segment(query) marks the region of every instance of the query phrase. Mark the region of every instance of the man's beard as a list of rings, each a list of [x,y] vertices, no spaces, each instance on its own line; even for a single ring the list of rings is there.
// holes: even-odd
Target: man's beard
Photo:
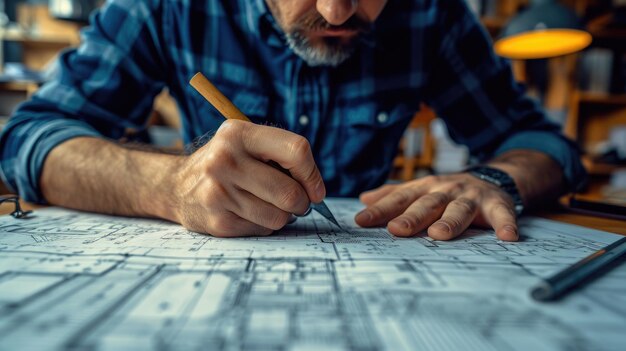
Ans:
[[[362,34],[370,30],[370,24],[354,16],[340,26],[334,26],[330,24],[317,12],[312,15],[304,18],[291,30],[285,34],[286,40],[290,48],[310,66],[329,66],[336,67],[351,57],[355,50]],[[322,31],[327,29],[340,29],[357,31],[357,34],[349,38],[331,37],[321,37],[313,43],[307,33],[315,31]]]

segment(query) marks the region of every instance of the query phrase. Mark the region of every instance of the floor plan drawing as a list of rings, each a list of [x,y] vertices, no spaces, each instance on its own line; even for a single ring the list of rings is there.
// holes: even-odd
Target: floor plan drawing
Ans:
[[[423,235],[407,239],[392,237],[384,228],[366,229],[356,227],[352,219],[361,206],[356,200],[332,199],[327,202],[345,231],[340,231],[317,214],[302,218],[269,238],[222,239],[190,232],[178,225],[162,221],[112,217],[52,208],[38,210],[30,220],[17,220],[7,216],[0,218],[0,350],[52,349],[57,350],[193,350],[539,350],[623,350],[626,343],[626,266],[622,265],[583,290],[556,303],[536,303],[528,293],[541,277],[549,276],[619,238],[614,235],[536,218],[521,219],[521,242],[509,243],[498,241],[491,230],[469,229],[461,238],[448,242],[434,241]]]

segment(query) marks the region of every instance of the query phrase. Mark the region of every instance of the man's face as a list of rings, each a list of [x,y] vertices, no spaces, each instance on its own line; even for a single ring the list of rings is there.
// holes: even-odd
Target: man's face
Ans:
[[[350,57],[361,35],[368,31],[371,25],[378,17],[386,4],[388,0],[266,0],[271,12],[285,33],[288,43],[295,53],[312,66],[326,65],[331,66],[337,66]]]

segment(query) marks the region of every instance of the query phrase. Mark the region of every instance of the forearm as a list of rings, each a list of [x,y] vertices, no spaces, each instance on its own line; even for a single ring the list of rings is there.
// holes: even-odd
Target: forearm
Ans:
[[[565,191],[565,182],[563,170],[560,165],[551,158],[545,154],[537,151],[525,150],[511,150],[500,155],[488,163],[492,167],[497,168],[507,173],[514,179],[526,207],[529,208],[536,207],[543,203],[551,201],[555,199]]]
[[[176,221],[175,215],[170,209],[174,200],[170,194],[175,186],[174,173],[184,157],[127,148],[102,139],[81,137],[69,140],[59,145],[52,150],[46,159],[40,180],[40,187],[45,198],[51,204],[87,211],[130,216],[156,217]]]

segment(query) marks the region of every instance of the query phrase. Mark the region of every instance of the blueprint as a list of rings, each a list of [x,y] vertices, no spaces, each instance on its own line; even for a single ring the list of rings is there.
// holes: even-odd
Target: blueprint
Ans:
[[[556,303],[536,303],[529,296],[529,290],[543,278],[620,238],[614,235],[536,218],[521,219],[521,242],[509,243],[498,241],[492,231],[472,229],[455,241],[436,242],[423,235],[407,239],[392,237],[384,228],[358,229],[352,219],[361,206],[356,200],[332,199],[326,202],[347,232],[341,232],[317,214],[301,219],[272,236],[260,238],[220,239],[187,231],[178,225],[162,221],[103,216],[55,208],[39,209],[30,220],[18,220],[6,215],[0,218],[0,350],[141,350],[146,349],[269,350],[624,350],[626,335],[626,267],[622,265],[583,290]]]

